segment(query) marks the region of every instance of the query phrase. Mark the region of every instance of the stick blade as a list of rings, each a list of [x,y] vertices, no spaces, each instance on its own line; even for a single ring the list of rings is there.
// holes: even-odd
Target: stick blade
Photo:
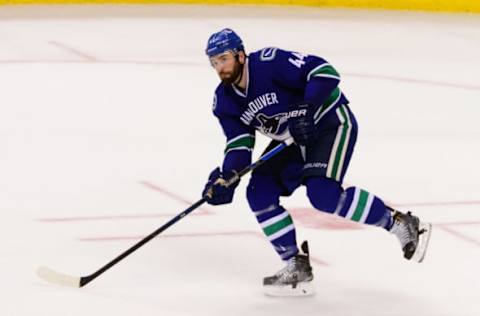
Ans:
[[[63,286],[79,288],[81,287],[80,283],[81,279],[80,277],[71,276],[60,272],[55,271],[49,268],[44,266],[40,266],[36,272],[39,277],[44,280],[50,283],[59,285]]]

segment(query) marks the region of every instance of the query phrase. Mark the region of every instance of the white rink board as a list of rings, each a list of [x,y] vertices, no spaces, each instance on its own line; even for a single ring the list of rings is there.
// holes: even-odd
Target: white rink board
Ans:
[[[2,271],[0,315],[276,315],[296,315],[469,316],[480,315],[480,193],[480,124],[480,85],[477,77],[480,72],[479,16],[289,8],[84,6],[80,7],[1,7],[0,12],[0,209],[2,215],[0,260]],[[423,264],[405,262],[395,238],[380,229],[350,225],[310,208],[303,188],[283,203],[293,214],[299,240],[308,238],[314,261],[316,296],[310,298],[278,299],[262,295],[261,278],[283,267],[261,232],[245,200],[246,180],[239,187],[233,205],[200,208],[84,288],[74,289],[48,285],[34,275],[36,267],[42,264],[78,276],[90,274],[197,200],[210,170],[221,162],[225,138],[210,110],[213,92],[218,80],[202,52],[209,34],[223,27],[232,27],[244,38],[248,51],[271,45],[324,56],[344,75],[342,85],[360,124],[359,141],[345,182],[366,188],[402,210],[411,210],[435,224],[430,249]],[[255,158],[268,141],[258,136]]]

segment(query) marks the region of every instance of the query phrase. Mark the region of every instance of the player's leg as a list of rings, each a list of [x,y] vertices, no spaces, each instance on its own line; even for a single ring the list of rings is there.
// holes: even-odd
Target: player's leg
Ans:
[[[393,223],[392,213],[388,209],[380,198],[365,190],[357,187],[350,187],[344,190],[338,181],[328,178],[320,176],[311,176],[304,181],[307,188],[307,194],[310,201],[315,208],[321,211],[335,214],[350,220],[364,224],[379,226],[389,230]]]
[[[275,250],[282,260],[287,260],[296,255],[298,251],[296,240],[295,227],[292,219],[288,211],[280,205],[280,197],[282,189],[272,176],[264,174],[254,173],[251,178],[247,190],[247,197],[250,207],[263,231]]]
[[[396,235],[399,239],[406,258],[411,259],[417,249],[417,261],[422,261],[427,245],[418,247],[426,237],[428,243],[429,232],[422,236],[422,224],[417,217],[392,210],[380,198],[365,190],[357,187],[350,187],[344,190],[341,185],[352,155],[357,137],[358,127],[354,115],[347,106],[342,105],[324,121],[325,127],[318,142],[308,146],[304,150],[305,161],[304,174],[304,183],[307,188],[307,194],[312,204],[316,209],[338,215],[350,220],[365,224],[378,226],[382,227]]]
[[[268,161],[253,172],[247,188],[247,198],[251,209],[266,236],[282,260],[287,261],[298,253],[298,249],[296,241],[295,227],[292,218],[287,210],[280,205],[280,196],[290,195],[301,183],[301,157],[297,149],[293,146],[287,148],[277,156]],[[291,175],[289,181],[282,181],[282,175],[289,170]],[[267,147],[266,152],[279,143],[274,141]],[[289,163],[296,160],[296,163]]]
[[[347,105],[341,105],[337,110],[324,118],[319,140],[304,149],[305,163],[303,175],[308,197],[313,206],[317,209],[325,212],[334,213],[338,215],[357,222],[389,228],[393,221],[391,214],[381,199],[363,189],[352,187],[343,190],[342,185],[343,179],[347,170],[355,147],[358,131],[358,126],[355,118]]]
[[[264,278],[264,283],[266,294],[279,296],[305,295],[313,295],[313,287],[309,283],[313,278],[313,276],[308,254],[308,246],[305,241],[301,246],[303,253],[299,253],[296,240],[295,226],[289,212],[280,205],[280,196],[289,196],[301,183],[301,179],[303,160],[297,146],[288,147],[284,154],[274,158],[253,172],[247,190],[247,196],[250,206],[265,234],[282,260],[286,263],[286,267],[271,276]],[[275,146],[276,142],[272,142],[271,146]]]

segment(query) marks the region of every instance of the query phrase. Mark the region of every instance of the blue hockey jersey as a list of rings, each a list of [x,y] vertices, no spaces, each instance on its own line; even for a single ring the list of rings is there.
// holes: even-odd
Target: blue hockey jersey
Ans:
[[[345,104],[349,102],[338,87],[340,77],[337,71],[325,60],[319,57],[292,52],[270,47],[249,54],[245,65],[248,69],[248,80],[245,93],[233,85],[220,83],[215,92],[213,104],[214,115],[218,118],[226,138],[225,154],[222,169],[239,171],[251,163],[251,154],[255,141],[255,130],[275,140],[282,141],[290,137],[287,121],[288,108],[290,104],[301,102],[309,102],[318,106],[314,118],[317,125],[322,124],[322,118],[341,104]]]

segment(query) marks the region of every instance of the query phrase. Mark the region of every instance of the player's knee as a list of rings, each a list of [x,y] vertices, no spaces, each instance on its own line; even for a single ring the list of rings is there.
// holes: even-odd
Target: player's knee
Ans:
[[[306,183],[307,191],[307,195],[313,207],[321,211],[330,213],[334,213],[337,207],[342,191],[341,185],[337,181],[330,179],[322,177],[312,177],[307,179]]]
[[[279,203],[280,190],[274,180],[267,176],[261,175],[253,175],[251,179],[247,188],[247,199],[250,207],[253,212],[265,209],[273,205],[278,205]]]

